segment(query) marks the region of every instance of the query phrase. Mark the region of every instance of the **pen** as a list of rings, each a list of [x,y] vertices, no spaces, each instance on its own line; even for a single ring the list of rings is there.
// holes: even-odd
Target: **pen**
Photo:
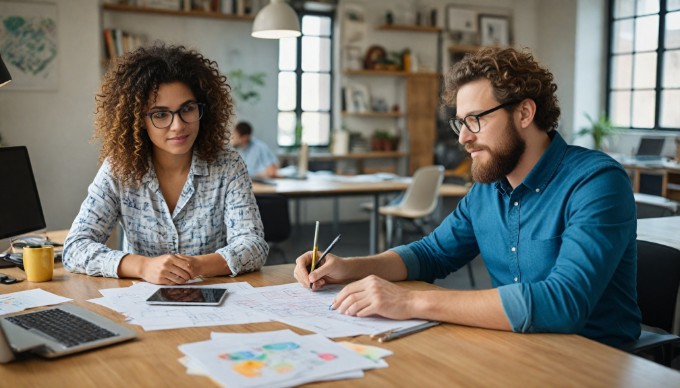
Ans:
[[[316,221],[314,238],[312,254],[312,259],[311,270],[310,272],[314,270],[315,269],[316,259],[318,248],[318,239],[319,225],[319,221]],[[310,282],[309,288],[312,289],[312,283]]]
[[[322,254],[318,261],[317,260],[316,268],[320,267],[327,254],[330,253],[333,248],[336,244],[341,238],[341,234],[339,234],[330,244]]]
[[[411,334],[416,333],[429,328],[441,324],[437,321],[430,321],[419,325],[403,329],[396,330],[389,332],[383,336],[378,339],[380,343],[400,338]]]

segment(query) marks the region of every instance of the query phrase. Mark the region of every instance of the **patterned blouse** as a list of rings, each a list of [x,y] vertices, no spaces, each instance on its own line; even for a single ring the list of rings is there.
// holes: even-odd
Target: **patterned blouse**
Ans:
[[[209,165],[194,154],[190,171],[175,208],[171,215],[163,196],[152,164],[138,187],[120,185],[112,175],[109,165],[105,162],[99,170],[73,223],[64,245],[63,264],[68,271],[97,276],[116,277],[120,261],[126,254],[131,253],[152,257],[170,253],[178,253],[192,256],[216,252],[224,257],[233,275],[257,270],[265,263],[269,248],[265,241],[261,219],[245,164],[237,152],[230,148],[220,154],[217,161]],[[105,245],[117,221],[121,224],[125,234],[123,251],[112,250]]]

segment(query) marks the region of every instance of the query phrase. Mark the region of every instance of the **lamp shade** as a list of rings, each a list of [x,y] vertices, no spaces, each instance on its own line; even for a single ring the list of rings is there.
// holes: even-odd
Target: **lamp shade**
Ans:
[[[11,76],[0,55],[0,87],[4,86],[12,80]]]
[[[261,9],[255,18],[251,35],[256,38],[269,39],[277,39],[297,37],[301,35],[298,17],[296,13],[291,6],[287,4],[285,0],[271,0],[270,4]]]

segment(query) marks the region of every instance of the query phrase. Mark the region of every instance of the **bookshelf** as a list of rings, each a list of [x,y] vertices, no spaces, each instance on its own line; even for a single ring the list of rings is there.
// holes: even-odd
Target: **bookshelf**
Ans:
[[[153,15],[180,16],[187,17],[208,18],[229,20],[236,21],[253,21],[255,17],[254,15],[249,15],[227,14],[219,12],[213,11],[187,10],[175,10],[131,5],[110,3],[105,3],[101,5],[103,10],[121,12],[141,13]]]

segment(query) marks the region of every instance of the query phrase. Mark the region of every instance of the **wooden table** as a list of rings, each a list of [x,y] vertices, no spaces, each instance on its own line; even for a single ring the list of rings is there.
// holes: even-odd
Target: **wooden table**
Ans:
[[[302,180],[290,179],[276,179],[276,184],[272,185],[255,182],[253,184],[253,190],[255,194],[280,194],[292,198],[306,198],[352,196],[364,196],[369,195],[373,197],[373,207],[370,220],[369,247],[370,254],[377,253],[379,231],[378,230],[380,195],[388,193],[400,192],[405,190],[409,187],[409,182],[397,181],[359,182],[338,181],[323,179],[306,179]],[[452,184],[442,184],[440,191],[440,195],[462,197],[467,193],[468,187]],[[334,221],[337,225],[339,218],[339,208],[336,203],[334,207]]]
[[[423,387],[480,386],[583,386],[680,387],[680,373],[649,361],[575,335],[545,334],[520,334],[444,324],[429,330],[387,343],[378,344],[366,336],[351,338],[352,342],[376,345],[392,350],[394,354],[386,359],[390,366],[385,369],[367,371],[364,378],[318,384],[314,386],[349,387],[418,386]],[[133,341],[53,360],[32,357],[25,360],[0,365],[1,385],[24,387],[211,387],[216,385],[207,378],[188,375],[177,360],[183,355],[176,347],[185,343],[208,340],[211,331],[230,332],[254,332],[290,328],[301,335],[309,332],[276,322],[255,324],[208,327],[146,332],[138,326],[124,324],[123,315],[85,300],[100,297],[98,289],[130,286],[133,281],[71,274],[58,265],[53,281],[41,283],[24,282],[0,287],[3,293],[39,288],[73,299],[75,303],[130,327],[137,332],[138,338]],[[293,282],[293,264],[264,267],[261,271],[234,277],[207,278],[205,283],[247,281],[255,287]],[[432,289],[436,286],[420,282],[403,282],[404,286],[414,289]],[[2,271],[23,279],[23,272],[15,267]]]
[[[641,176],[643,174],[657,175],[661,177],[661,196],[678,201],[680,201],[680,164],[676,163],[668,163],[656,165],[644,164],[624,161],[622,164],[625,169],[631,171],[631,178],[634,191],[639,193]]]

